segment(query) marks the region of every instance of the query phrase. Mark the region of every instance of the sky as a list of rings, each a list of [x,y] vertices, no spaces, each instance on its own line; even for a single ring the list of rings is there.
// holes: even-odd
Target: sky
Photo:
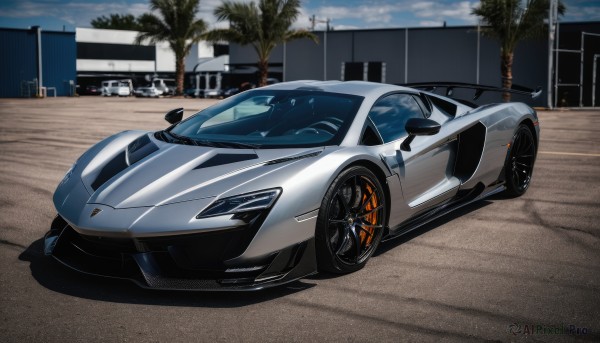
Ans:
[[[355,29],[441,26],[445,23],[450,26],[472,25],[477,23],[477,18],[471,15],[471,10],[479,1],[438,0],[434,1],[396,0],[303,0],[301,13],[294,27],[310,29],[311,23],[309,19],[314,14],[318,22],[316,30],[324,30],[326,20],[330,19],[330,25],[336,30]],[[139,15],[149,11],[148,0],[0,0],[0,27],[25,28],[38,25],[45,30],[59,30],[74,31],[76,27],[91,27],[90,23],[93,18],[112,13]],[[566,15],[562,18],[562,22],[587,21],[600,21],[600,0],[562,0],[567,8]],[[214,8],[220,4],[222,0],[200,0],[200,17],[209,23],[210,27],[221,27],[226,24],[216,22],[213,13]],[[251,0],[237,0],[247,2]]]

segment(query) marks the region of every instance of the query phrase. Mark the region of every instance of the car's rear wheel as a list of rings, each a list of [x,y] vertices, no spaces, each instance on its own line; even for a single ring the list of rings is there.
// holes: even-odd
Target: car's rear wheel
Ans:
[[[317,260],[319,270],[337,273],[347,273],[355,271],[363,267],[376,249],[381,239],[386,218],[386,201],[382,187],[376,176],[365,167],[357,166],[344,170],[334,181],[327,191],[320,207],[316,231]]]
[[[511,142],[509,154],[505,163],[506,195],[515,197],[523,195],[527,190],[531,182],[532,175],[536,154],[536,144],[533,135],[527,125],[521,124],[516,131]]]

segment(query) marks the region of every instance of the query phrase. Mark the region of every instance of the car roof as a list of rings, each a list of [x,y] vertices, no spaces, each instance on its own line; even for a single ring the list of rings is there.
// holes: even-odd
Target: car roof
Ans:
[[[367,97],[372,96],[376,96],[395,91],[404,91],[412,93],[416,93],[417,91],[411,88],[387,84],[373,82],[359,81],[325,81],[304,80],[300,81],[295,81],[279,83],[265,87],[263,88],[273,89],[290,90],[303,88],[323,91],[328,92],[357,95]]]

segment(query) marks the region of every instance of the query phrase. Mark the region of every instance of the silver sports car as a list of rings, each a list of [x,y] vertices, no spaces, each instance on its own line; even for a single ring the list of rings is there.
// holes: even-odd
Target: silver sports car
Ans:
[[[430,92],[436,85],[419,85],[427,90],[367,82],[297,81],[246,91],[182,120],[183,109],[172,110],[164,118],[173,125],[158,132],[124,131],[95,144],[76,161],[57,188],[53,198],[58,214],[44,240],[45,254],[78,271],[91,274],[132,280],[142,287],[160,289],[227,290],[254,290],[286,283],[320,271],[347,273],[363,268],[382,240],[394,238],[474,201],[502,191],[511,196],[523,195],[530,185],[540,135],[536,111],[522,103],[506,103],[478,106]],[[475,87],[477,97],[487,89]],[[445,85],[449,94],[455,85]]]

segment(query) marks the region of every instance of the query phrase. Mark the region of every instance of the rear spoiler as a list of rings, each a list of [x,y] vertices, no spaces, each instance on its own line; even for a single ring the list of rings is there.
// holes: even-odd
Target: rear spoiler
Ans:
[[[535,90],[525,87],[517,85],[514,85],[509,89],[498,87],[475,84],[455,82],[423,82],[419,83],[396,84],[401,86],[414,88],[432,92],[439,88],[446,88],[446,96],[451,97],[455,88],[460,89],[475,89],[475,94],[472,100],[475,101],[485,92],[507,92],[515,94],[525,95],[529,96],[533,99],[537,98],[542,93],[541,87],[539,87]]]

